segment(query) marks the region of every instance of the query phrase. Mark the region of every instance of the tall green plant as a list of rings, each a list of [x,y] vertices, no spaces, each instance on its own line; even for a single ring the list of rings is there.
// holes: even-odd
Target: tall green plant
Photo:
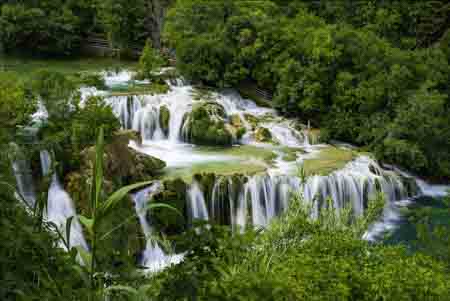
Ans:
[[[97,288],[95,280],[95,275],[99,273],[96,261],[97,255],[99,251],[98,246],[99,242],[110,236],[118,227],[113,228],[105,234],[101,233],[100,226],[101,222],[109,216],[114,210],[117,204],[121,201],[132,191],[139,188],[150,185],[153,181],[147,181],[134,184],[123,187],[114,192],[108,197],[104,196],[103,187],[104,178],[103,167],[104,139],[104,132],[103,127],[100,127],[97,138],[95,158],[93,178],[92,177],[90,196],[91,216],[80,215],[80,221],[87,230],[91,243],[91,254],[81,247],[77,247],[79,253],[89,274],[91,293],[91,300],[94,300],[97,292]],[[148,206],[148,210],[160,207],[164,207],[178,212],[176,209],[166,204],[152,203]],[[99,288],[102,290],[103,288],[100,284]],[[104,294],[101,291],[100,295]],[[128,218],[125,222],[129,220]]]

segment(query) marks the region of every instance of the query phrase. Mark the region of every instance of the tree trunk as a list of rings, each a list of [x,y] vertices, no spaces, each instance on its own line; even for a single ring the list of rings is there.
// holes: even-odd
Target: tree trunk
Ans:
[[[164,19],[167,6],[167,1],[161,0],[147,0],[146,5],[147,3],[148,14],[145,23],[147,29],[150,37],[155,48],[160,49],[161,47],[161,33],[163,29]]]

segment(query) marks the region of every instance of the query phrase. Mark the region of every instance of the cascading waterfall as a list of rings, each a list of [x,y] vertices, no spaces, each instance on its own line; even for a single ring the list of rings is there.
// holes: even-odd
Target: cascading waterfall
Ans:
[[[279,123],[272,122],[261,125],[266,128],[270,131],[273,138],[282,145],[286,146],[295,147],[309,145],[307,136],[299,132],[292,127],[287,121]]]
[[[155,272],[161,270],[170,265],[179,263],[183,259],[183,255],[166,255],[158,243],[152,239],[152,227],[148,221],[147,212],[147,205],[153,195],[161,189],[161,185],[158,181],[152,185],[137,192],[131,195],[135,205],[136,212],[146,240],[146,247],[142,254],[141,265],[147,268],[151,272]]]
[[[53,171],[51,183],[48,193],[47,207],[45,213],[45,219],[49,222],[54,223],[67,240],[68,234],[66,231],[66,224],[69,218],[73,217],[70,229],[70,236],[69,243],[70,247],[80,246],[87,250],[89,250],[83,234],[81,226],[76,215],[72,200],[68,194],[63,188],[58,178],[57,174]],[[42,172],[44,176],[48,176],[51,171],[51,157],[48,151],[45,150],[40,153]],[[65,248],[67,247],[60,242],[60,246]]]
[[[36,201],[36,197],[32,175],[29,163],[26,159],[18,159],[12,163],[14,173],[17,185],[18,190],[20,194],[20,197],[24,199],[28,206],[32,208],[34,207]]]
[[[210,209],[212,220],[217,219],[220,215],[216,208],[226,208],[230,215],[229,220],[233,226],[245,227],[251,224],[258,227],[265,227],[275,217],[288,208],[292,193],[302,192],[303,201],[313,203],[313,217],[318,216],[319,212],[326,204],[325,200],[331,198],[334,207],[337,211],[350,205],[355,215],[362,215],[367,206],[370,199],[375,197],[378,191],[382,192],[385,197],[387,204],[384,214],[389,214],[390,206],[394,201],[404,199],[416,194],[404,185],[401,177],[392,172],[383,170],[374,160],[368,157],[362,156],[347,164],[344,169],[334,172],[327,176],[310,176],[303,185],[299,177],[286,175],[259,175],[251,176],[238,185],[232,182],[232,178],[220,177],[216,180],[211,194]],[[203,207],[204,197],[207,193],[201,190],[199,184],[194,182],[189,189],[188,201],[191,205],[193,199],[199,201],[193,205]],[[198,211],[192,211],[192,214],[198,215]]]
[[[172,143],[181,143],[186,140],[183,134],[188,132],[186,116],[191,111],[194,104],[198,102],[193,95],[193,87],[184,85],[182,81],[174,85],[170,84],[170,91],[162,95],[116,96],[107,97],[107,101],[120,121],[123,128],[136,130],[140,133],[143,141],[148,143],[157,141],[166,140]],[[227,116],[238,115],[247,131],[240,143],[252,143],[251,134],[251,127],[246,119],[245,114],[250,114],[254,116],[263,116],[266,114],[276,115],[274,110],[257,106],[253,101],[247,99],[243,99],[239,94],[231,90],[227,90],[222,93],[213,93],[213,99],[223,107]],[[296,146],[303,145],[307,138],[301,133],[292,128],[288,122],[283,123],[272,123],[267,125],[268,128],[279,142],[288,146]],[[161,128],[161,107],[165,106],[170,113],[168,135],[164,134]]]
[[[187,196],[191,220],[198,219],[205,220],[205,221],[209,220],[209,215],[206,204],[205,200],[204,195],[198,183],[194,181],[189,188],[187,192]]]
[[[193,100],[191,94],[192,90],[190,86],[178,87],[172,86],[171,91],[164,95],[117,96],[107,98],[107,102],[111,105],[116,116],[118,116],[123,128],[137,130],[141,135],[143,141],[160,140],[168,140],[173,143],[181,142],[181,132],[186,114],[191,111]],[[164,105],[170,113],[168,135],[165,135],[161,128],[161,109]]]

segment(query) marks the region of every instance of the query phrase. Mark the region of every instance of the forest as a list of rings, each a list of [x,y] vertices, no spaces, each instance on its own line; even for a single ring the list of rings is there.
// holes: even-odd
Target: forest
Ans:
[[[450,4],[445,1],[400,1],[167,0],[0,0],[0,162],[0,300],[450,300]],[[107,43],[91,53],[93,40]]]

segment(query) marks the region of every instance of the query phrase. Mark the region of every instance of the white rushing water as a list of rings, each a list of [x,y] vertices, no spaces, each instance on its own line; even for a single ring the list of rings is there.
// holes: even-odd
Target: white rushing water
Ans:
[[[63,188],[55,171],[53,172],[50,187],[48,193],[47,205],[44,218],[49,222],[54,223],[65,238],[67,242],[68,233],[66,231],[66,225],[69,218],[73,218],[71,223],[69,244],[70,248],[80,246],[87,250],[88,250],[88,246],[84,237],[82,229],[77,217],[73,202],[70,196]],[[45,150],[40,153],[41,164],[43,176],[48,176],[51,172],[51,157],[48,151]],[[61,247],[67,248],[61,242]]]
[[[14,161],[12,165],[17,185],[18,192],[21,194],[19,198],[24,200],[30,208],[34,208],[36,201],[36,196],[31,169],[30,169],[28,160],[23,159],[19,159]]]
[[[161,184],[157,182],[152,185],[137,192],[132,195],[135,206],[136,212],[146,240],[146,247],[142,254],[141,265],[145,267],[150,272],[156,272],[161,270],[170,265],[180,263],[183,259],[183,255],[179,254],[173,255],[167,255],[156,241],[152,238],[153,232],[152,228],[148,220],[147,211],[148,213],[148,203],[151,199],[151,196],[160,189]]]
[[[201,181],[193,181],[186,190],[186,200],[190,221],[197,219],[207,221],[231,224],[234,229],[241,230],[247,227],[266,227],[272,219],[288,208],[293,194],[301,192],[303,200],[313,204],[313,215],[317,216],[330,197],[337,212],[350,205],[355,215],[362,215],[377,192],[382,192],[386,200],[383,218],[366,233],[365,238],[372,239],[384,231],[393,227],[398,220],[397,206],[414,195],[409,187],[405,186],[405,178],[412,178],[406,173],[384,170],[372,157],[360,156],[350,162],[342,169],[325,176],[311,176],[303,184],[295,172],[302,160],[319,155],[323,145],[310,145],[305,126],[299,127],[295,121],[281,117],[272,109],[260,107],[250,100],[243,98],[233,90],[226,90],[219,93],[211,92],[203,97],[222,106],[226,117],[217,117],[230,124],[236,114],[247,131],[241,140],[234,142],[272,150],[278,155],[272,166],[268,166],[266,172],[254,175],[244,175],[236,177],[217,175],[212,186],[203,187]],[[109,96],[109,92],[87,87],[81,88],[82,104],[89,96],[96,95],[104,96],[121,123],[122,128],[138,131],[143,143],[130,142],[130,146],[138,151],[164,160],[168,168],[189,169],[195,164],[229,162],[235,161],[236,157],[218,152],[198,152],[196,146],[185,142],[187,116],[198,102],[196,89],[180,80],[170,80],[170,90],[166,94],[149,95]],[[161,189],[161,185],[156,183],[132,195],[141,226],[146,238],[146,247],[143,251],[141,264],[153,273],[181,261],[184,255],[168,255],[152,237],[153,233],[146,206],[152,195]],[[65,221],[71,216],[76,216],[71,199],[60,183],[57,175],[53,174],[49,193],[47,219],[56,223],[61,231],[65,231]],[[34,203],[34,192],[29,184],[31,172],[20,173],[18,169],[26,170],[24,163],[17,161],[14,166],[20,192]],[[133,78],[130,72],[123,71],[119,73],[104,73],[106,85],[111,88],[129,85]],[[259,119],[259,126],[268,129],[276,145],[256,142],[254,119]],[[74,218],[71,233],[71,245],[80,245],[87,248],[78,220]],[[447,187],[435,187],[417,179],[418,193],[442,195]],[[308,153],[297,152],[297,160],[287,161],[283,159],[282,148],[300,148]],[[40,154],[44,174],[49,173],[51,165],[49,153],[44,151]],[[35,119],[46,118],[45,108],[41,107]],[[168,127],[164,129],[162,121],[168,112]]]
[[[387,201],[385,217],[392,213],[390,209],[393,202],[408,197],[407,189],[403,186],[402,180],[396,173],[383,170],[376,162],[368,157],[362,156],[351,162],[343,169],[326,176],[311,176],[302,186],[298,177],[292,174],[303,157],[314,156],[321,148],[309,146],[308,136],[301,130],[296,129],[293,121],[279,117],[274,110],[260,107],[250,100],[244,99],[233,90],[226,90],[221,93],[212,92],[207,96],[208,100],[216,102],[222,106],[228,118],[238,114],[248,132],[240,142],[244,144],[250,144],[260,147],[266,147],[265,143],[256,143],[253,137],[253,129],[248,120],[249,115],[262,119],[260,126],[269,130],[275,142],[284,147],[300,147],[311,153],[303,156],[298,155],[297,162],[285,162],[280,153],[273,167],[269,168],[267,174],[251,176],[238,189],[238,193],[231,198],[224,192],[218,193],[223,185],[216,182],[212,192],[203,191],[201,185],[194,181],[187,190],[187,200],[192,220],[196,218],[206,220],[219,214],[213,210],[222,202],[228,202],[227,206],[220,205],[230,211],[228,220],[234,225],[244,227],[249,225],[266,226],[270,220],[288,207],[292,192],[303,190],[303,198],[308,202],[316,200],[314,209],[316,216],[327,197],[332,199],[336,210],[351,205],[355,214],[362,215],[370,198],[380,189]],[[141,133],[143,145],[131,144],[134,148],[141,152],[157,157],[165,161],[168,167],[188,168],[194,164],[201,162],[230,161],[236,158],[219,154],[199,154],[194,151],[195,147],[185,143],[182,135],[185,125],[186,115],[198,101],[195,97],[195,88],[178,81],[176,85],[171,85],[168,93],[160,95],[120,96],[106,98],[124,128],[136,130]],[[161,127],[161,111],[163,107],[170,112],[169,128],[166,134]],[[129,81],[131,76],[123,74],[107,79],[108,83],[125,84],[124,80]],[[212,195],[209,209],[204,195]],[[236,184],[227,183],[231,186]]]
[[[209,220],[209,216],[203,192],[200,188],[198,183],[195,180],[190,186],[190,187],[187,191],[187,196],[191,219],[200,219],[205,221]]]

